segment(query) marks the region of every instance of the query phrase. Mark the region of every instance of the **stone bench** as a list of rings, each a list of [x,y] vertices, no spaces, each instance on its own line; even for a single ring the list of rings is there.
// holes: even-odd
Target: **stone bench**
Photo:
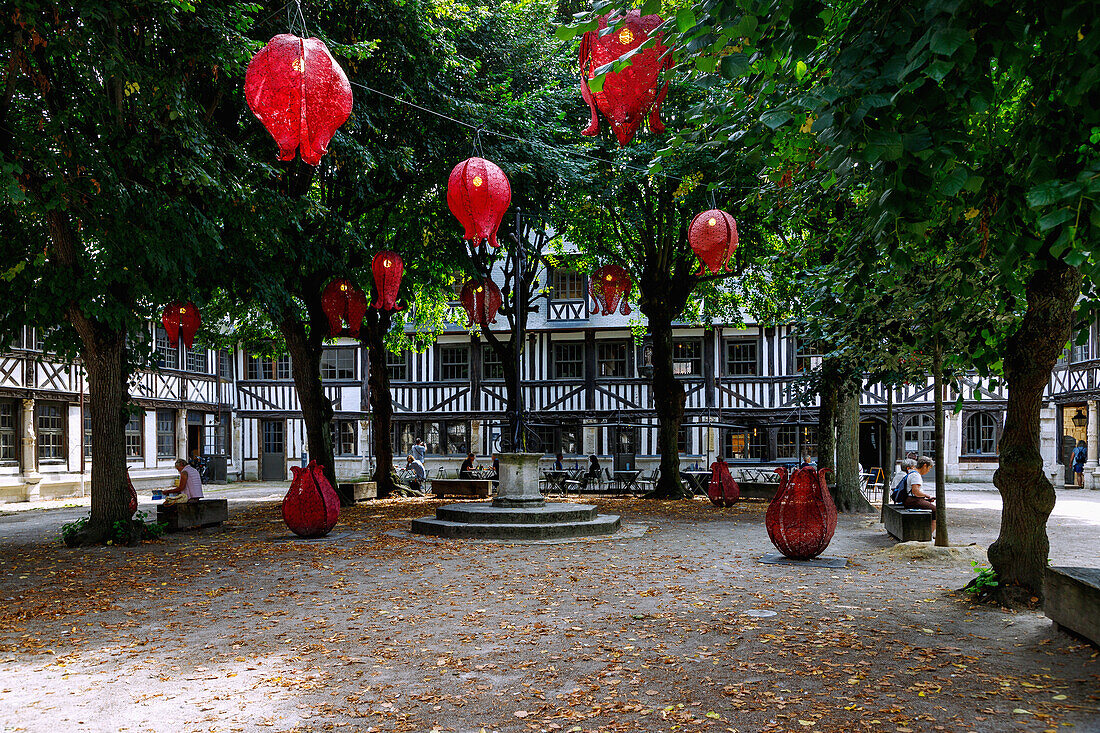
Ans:
[[[1060,629],[1067,630],[1088,640],[1100,647],[1100,569],[1079,567],[1046,567],[1044,577],[1044,612]]]
[[[432,494],[438,497],[459,497],[488,498],[493,492],[493,481],[486,479],[431,479]]]
[[[915,541],[927,542],[932,540],[932,531],[933,511],[925,509],[907,509],[898,504],[889,504],[886,509],[884,525],[889,535],[902,542]]]
[[[339,483],[340,490],[352,496],[354,502],[358,502],[377,498],[377,484],[373,481],[365,482]]]
[[[157,506],[157,522],[167,524],[167,532],[175,532],[189,529],[212,526],[217,526],[228,519],[227,499],[199,499],[201,500],[184,503],[167,505],[163,504]]]

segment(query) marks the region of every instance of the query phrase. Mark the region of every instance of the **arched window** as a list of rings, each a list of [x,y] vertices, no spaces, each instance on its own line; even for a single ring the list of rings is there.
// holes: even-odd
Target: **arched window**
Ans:
[[[978,412],[971,415],[967,418],[965,425],[965,454],[972,455],[996,455],[997,434],[997,423],[993,416],[987,413]]]
[[[926,456],[930,457],[934,455],[934,421],[931,415],[919,414],[909,418],[904,425],[903,432],[903,445],[902,456],[912,451],[916,451],[919,456]]]

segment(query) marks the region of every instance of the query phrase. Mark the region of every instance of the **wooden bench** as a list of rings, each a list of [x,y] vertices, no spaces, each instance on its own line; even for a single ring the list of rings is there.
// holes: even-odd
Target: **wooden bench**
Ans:
[[[1044,577],[1044,612],[1059,628],[1080,636],[1100,647],[1100,569],[1079,567],[1046,567]]]
[[[907,509],[897,504],[889,504],[886,509],[885,520],[885,527],[889,535],[902,542],[915,541],[927,542],[932,540],[932,528],[933,514],[932,510],[922,509]]]
[[[488,479],[432,479],[431,484],[433,493],[438,497],[459,497],[488,498],[493,492],[493,481]]]
[[[175,532],[189,529],[212,526],[217,526],[228,519],[227,499],[202,499],[179,504],[157,505],[157,522],[167,524],[167,532]]]

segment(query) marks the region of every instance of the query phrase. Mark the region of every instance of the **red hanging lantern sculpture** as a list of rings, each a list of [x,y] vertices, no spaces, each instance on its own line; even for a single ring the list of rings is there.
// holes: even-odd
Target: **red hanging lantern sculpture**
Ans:
[[[345,329],[343,323],[347,324],[346,329],[352,337],[357,337],[368,306],[364,293],[349,280],[342,278],[337,278],[328,283],[323,291],[321,299],[322,308],[329,322],[329,335],[334,337],[342,334]]]
[[[825,475],[829,469],[818,470],[813,467],[798,468],[789,478],[786,468],[775,469],[781,479],[780,488],[768,507],[765,520],[767,530],[772,542],[783,555],[794,560],[809,560],[821,554],[829,544],[837,526],[837,509],[826,484]]]
[[[352,91],[345,73],[332,57],[326,45],[317,38],[304,39],[290,34],[275,35],[252,59],[246,71],[245,94],[249,107],[278,143],[280,160],[291,161],[300,146],[302,161],[313,166],[318,165],[334,133],[350,116],[352,109]]]
[[[324,476],[321,466],[315,461],[311,461],[305,469],[295,465],[291,467],[293,478],[291,485],[282,502],[282,512],[284,520],[290,530],[304,538],[316,538],[325,536],[336,524],[339,513],[339,499],[332,486]]]
[[[595,311],[603,315],[613,314],[617,307],[622,315],[628,315],[632,312],[625,298],[632,288],[632,280],[628,271],[619,265],[609,264],[597,268],[590,279],[589,286],[589,295],[593,298]]]
[[[456,165],[449,176],[447,196],[448,207],[464,227],[464,239],[476,247],[486,240],[494,248],[499,247],[497,240],[497,231],[511,200],[510,183],[502,170],[495,164],[483,158],[472,157]]]
[[[201,318],[198,309],[191,301],[186,302],[174,302],[165,307],[162,316],[162,324],[172,345],[177,346],[181,338],[189,350],[192,346],[194,337],[201,324]]]
[[[496,323],[495,317],[502,304],[502,295],[499,288],[492,279],[487,278],[473,279],[464,284],[460,292],[460,301],[467,312],[470,326],[477,325],[484,327],[489,323]]]
[[[707,493],[710,500],[715,506],[724,507],[733,506],[738,500],[740,496],[739,486],[730,473],[728,465],[724,459],[720,458],[711,464],[711,477]]]
[[[375,287],[375,301],[372,306],[376,309],[387,310],[400,310],[396,305],[397,298],[403,273],[403,260],[398,254],[392,251],[384,250],[376,254],[372,261],[372,271]]]
[[[621,147],[630,143],[638,128],[647,117],[650,131],[657,135],[666,129],[660,119],[660,108],[669,84],[659,85],[659,72],[672,66],[672,57],[658,35],[655,46],[635,54],[630,60],[630,65],[621,71],[606,73],[601,91],[592,91],[588,82],[597,75],[596,69],[612,62],[643,44],[649,37],[650,33],[663,22],[658,15],[641,16],[640,10],[629,10],[616,33],[605,33],[610,15],[599,16],[598,30],[585,32],[579,50],[582,96],[591,109],[591,122],[581,134],[591,136],[598,134],[599,126],[598,113],[602,113],[611,126]]]
[[[704,268],[712,273],[717,273],[725,267],[726,271],[730,270],[729,264],[738,244],[738,235],[735,221],[731,215],[719,209],[712,209],[699,214],[692,220],[688,230],[688,241],[693,250],[702,263],[699,273],[704,273]]]

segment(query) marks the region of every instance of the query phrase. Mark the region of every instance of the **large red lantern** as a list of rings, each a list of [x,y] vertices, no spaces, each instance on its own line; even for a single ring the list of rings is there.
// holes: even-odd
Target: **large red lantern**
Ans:
[[[348,333],[356,338],[367,310],[367,300],[363,292],[350,281],[341,277],[333,280],[325,287],[321,298],[322,308],[329,322],[329,335],[335,337],[344,332],[344,325],[346,321]]]
[[[837,509],[826,484],[825,475],[829,469],[818,470],[813,467],[798,468],[789,478],[786,468],[775,469],[781,478],[780,488],[768,508],[765,519],[766,528],[773,543],[782,554],[794,560],[809,560],[821,554],[831,541],[837,525]]]
[[[449,176],[447,198],[450,210],[464,227],[464,239],[476,246],[487,239],[490,246],[498,248],[497,231],[511,200],[510,183],[502,170],[495,164],[483,158],[472,157],[456,165]]]
[[[582,96],[591,109],[591,122],[581,134],[591,136],[598,134],[599,126],[598,111],[609,121],[621,147],[630,143],[638,128],[647,117],[651,132],[658,134],[666,130],[660,119],[660,108],[669,84],[659,85],[659,72],[671,67],[672,59],[659,34],[655,45],[632,56],[629,65],[623,71],[606,73],[601,91],[592,91],[588,82],[597,75],[596,69],[613,62],[645,43],[652,31],[663,22],[658,15],[641,16],[640,10],[629,10],[616,33],[607,32],[609,15],[599,16],[598,30],[585,32],[579,50]]]
[[[372,261],[372,271],[375,287],[375,301],[372,306],[376,309],[387,310],[400,310],[395,306],[403,273],[403,260],[397,253],[385,250],[376,254]]]
[[[460,300],[467,313],[470,325],[478,325],[483,327],[490,323],[496,323],[495,317],[502,304],[502,295],[499,288],[492,279],[487,278],[473,279],[464,284],[460,292]]]
[[[688,240],[690,245],[707,270],[714,274],[718,272],[724,267],[729,271],[729,265],[738,243],[738,235],[735,221],[731,215],[719,209],[712,209],[698,214],[689,225]],[[701,266],[700,273],[704,271]]]
[[[589,282],[589,293],[594,301],[595,312],[605,315],[613,314],[617,307],[622,315],[629,315],[631,311],[625,296],[629,293],[632,287],[632,280],[628,271],[619,265],[610,264],[599,267],[595,270]]]
[[[332,57],[326,45],[317,38],[304,39],[290,34],[275,35],[252,59],[246,71],[245,94],[249,107],[278,143],[280,160],[292,160],[300,146],[302,160],[309,165],[317,166],[334,133],[350,116],[352,109],[352,91],[345,73]]]
[[[201,324],[201,318],[198,309],[191,301],[186,302],[174,302],[165,307],[162,316],[162,323],[171,344],[177,346],[181,337],[188,349],[192,348],[194,337]]]
[[[738,485],[731,475],[728,465],[722,458],[711,464],[711,477],[707,493],[709,498],[714,505],[721,507],[729,507],[738,501],[740,494]]]
[[[282,512],[285,523],[296,534],[304,538],[316,538],[325,536],[336,524],[339,513],[339,499],[332,486],[323,474],[322,467],[315,461],[311,461],[305,469],[295,465],[291,467],[293,479],[290,487],[282,502]]]

